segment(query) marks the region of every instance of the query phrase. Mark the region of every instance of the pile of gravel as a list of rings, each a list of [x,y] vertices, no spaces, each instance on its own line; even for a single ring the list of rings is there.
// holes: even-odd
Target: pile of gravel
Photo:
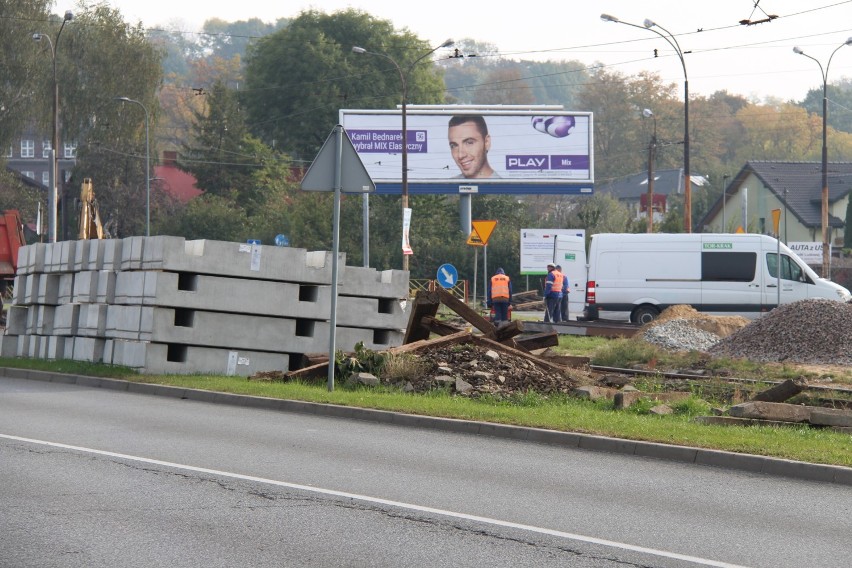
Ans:
[[[708,350],[712,355],[746,359],[762,362],[789,362],[825,365],[852,365],[852,305],[824,299],[808,299],[780,306],[718,342]]]
[[[705,330],[697,326],[701,321],[695,319],[675,318],[649,326],[644,330],[641,337],[648,342],[668,350],[677,351],[707,351],[721,340],[720,336]]]

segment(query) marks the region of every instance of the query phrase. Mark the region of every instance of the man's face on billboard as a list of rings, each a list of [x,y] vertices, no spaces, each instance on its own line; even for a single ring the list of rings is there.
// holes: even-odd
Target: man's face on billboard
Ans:
[[[483,136],[474,122],[466,122],[459,125],[450,127],[448,133],[450,149],[455,162],[465,178],[487,177],[491,175],[492,171],[487,161],[487,152],[490,148],[490,135]]]

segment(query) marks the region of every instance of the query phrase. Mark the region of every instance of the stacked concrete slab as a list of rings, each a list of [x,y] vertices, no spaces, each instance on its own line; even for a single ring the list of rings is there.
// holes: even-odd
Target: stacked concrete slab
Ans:
[[[296,369],[301,366],[304,353],[328,353],[331,330],[332,256],[330,252],[205,240],[187,241],[180,237],[159,236],[37,244],[21,248],[12,304],[8,307],[7,324],[0,351],[3,356],[79,360],[127,366],[146,373],[209,373],[248,376],[261,371]],[[345,266],[345,254],[339,258],[335,348],[350,351],[360,342],[370,349],[381,350],[401,344],[407,319],[408,272]]]

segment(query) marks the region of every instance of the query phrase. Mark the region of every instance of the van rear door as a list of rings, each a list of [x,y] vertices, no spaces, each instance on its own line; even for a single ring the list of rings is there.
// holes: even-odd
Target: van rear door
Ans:
[[[562,272],[568,279],[570,292],[569,299],[569,314],[573,316],[581,313],[585,306],[585,299],[587,275],[587,260],[585,244],[585,238],[573,235],[557,234],[554,238],[554,252],[553,263],[562,266]]]

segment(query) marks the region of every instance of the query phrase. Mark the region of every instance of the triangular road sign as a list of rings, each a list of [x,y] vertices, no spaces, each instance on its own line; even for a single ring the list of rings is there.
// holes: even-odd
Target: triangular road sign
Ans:
[[[335,175],[339,166],[340,174],[341,191],[351,193],[362,193],[375,191],[375,185],[368,173],[348,136],[341,125],[337,125],[327,139],[302,180],[300,189],[310,191],[335,191]],[[338,140],[342,141],[341,152],[338,152]]]
[[[497,220],[480,220],[471,222],[474,232],[477,233],[483,244],[483,245],[487,245],[489,239],[497,223]]]

